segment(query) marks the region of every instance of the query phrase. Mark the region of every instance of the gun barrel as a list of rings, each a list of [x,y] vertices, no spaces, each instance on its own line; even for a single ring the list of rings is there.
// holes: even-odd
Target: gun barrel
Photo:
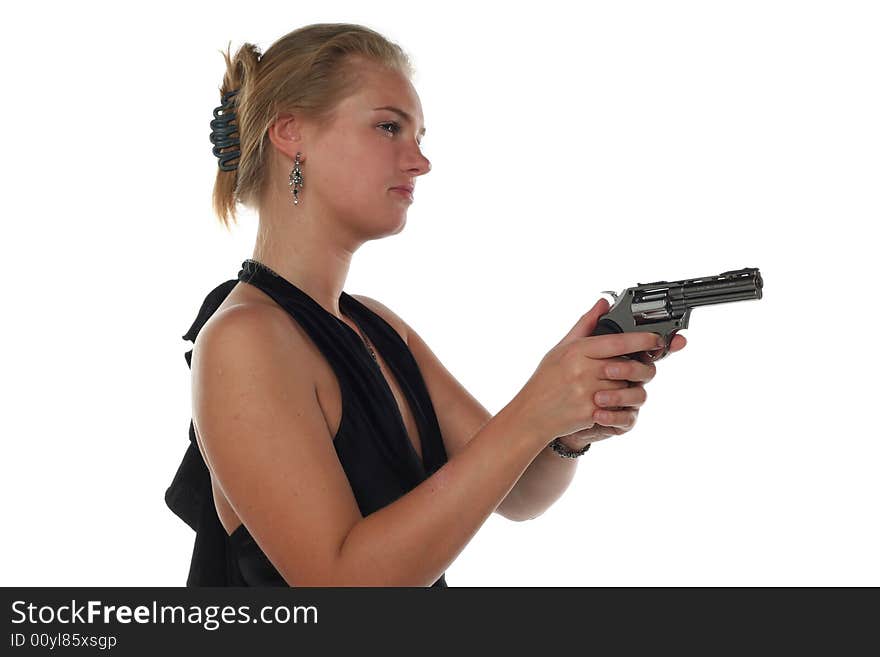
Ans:
[[[681,317],[687,309],[701,306],[762,298],[763,281],[758,268],[744,268],[721,273],[716,276],[702,277],[671,282],[665,281],[638,285],[633,297],[632,308],[637,325],[672,317]]]

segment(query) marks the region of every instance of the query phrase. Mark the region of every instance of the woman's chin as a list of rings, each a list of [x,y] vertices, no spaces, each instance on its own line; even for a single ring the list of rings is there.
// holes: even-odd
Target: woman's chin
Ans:
[[[406,213],[404,212],[401,216],[397,224],[388,235],[394,235],[398,234],[403,231],[406,224]]]

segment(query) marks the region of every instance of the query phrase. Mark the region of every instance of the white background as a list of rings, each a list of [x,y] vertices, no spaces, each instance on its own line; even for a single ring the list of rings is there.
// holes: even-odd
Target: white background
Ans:
[[[247,213],[230,234],[212,216],[210,200],[216,165],[207,133],[224,67],[220,49],[250,40],[264,49],[291,29],[315,22],[357,22],[378,30],[411,54],[428,131],[423,144],[434,170],[422,179],[402,234],[365,245],[356,255],[345,290],[380,299],[416,328],[456,377],[494,414],[521,389],[539,362],[605,290],[760,266],[765,282],[764,299],[694,310],[684,350],[661,361],[634,430],[593,446],[565,495],[537,520],[516,524],[494,514],[446,571],[450,586],[737,585],[879,585],[878,448],[875,421],[878,320],[874,228],[880,209],[880,51],[878,9],[871,2],[738,2],[494,3],[216,2],[196,10],[185,3],[32,5],[2,23],[4,260],[2,466],[4,545],[0,582],[5,585],[184,585],[194,533],[166,508],[163,497],[188,443],[190,384],[183,339],[206,293],[235,274],[253,249],[257,217]]]

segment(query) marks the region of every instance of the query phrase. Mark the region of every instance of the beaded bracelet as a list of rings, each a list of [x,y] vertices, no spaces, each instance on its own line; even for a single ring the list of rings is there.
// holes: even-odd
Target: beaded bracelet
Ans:
[[[551,442],[551,446],[554,451],[562,457],[567,458],[577,458],[583,455],[590,447],[592,443],[587,443],[584,447],[579,450],[573,451],[566,447],[557,437]]]

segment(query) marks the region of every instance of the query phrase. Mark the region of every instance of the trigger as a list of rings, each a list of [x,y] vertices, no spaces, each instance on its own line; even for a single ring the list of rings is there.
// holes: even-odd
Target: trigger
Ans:
[[[602,291],[602,293],[606,294],[610,294],[614,299],[615,303],[616,303],[618,299],[618,295],[616,292],[612,291]]]

